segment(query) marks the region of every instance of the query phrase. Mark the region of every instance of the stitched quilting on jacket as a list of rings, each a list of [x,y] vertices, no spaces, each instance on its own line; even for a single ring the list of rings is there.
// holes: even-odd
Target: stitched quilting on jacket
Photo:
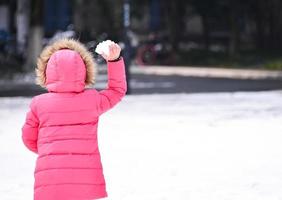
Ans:
[[[52,54],[48,62],[46,72],[46,87],[49,92],[41,95],[36,96],[32,99],[29,112],[27,114],[25,123],[22,129],[22,139],[27,148],[38,154],[34,175],[35,180],[34,187],[34,200],[87,200],[107,197],[105,182],[97,138],[97,128],[100,115],[108,110],[118,103],[125,94],[126,90],[125,72],[123,59],[113,62],[108,62],[108,85],[107,89],[100,91],[93,89],[85,89],[86,68],[83,60],[77,51],[69,49],[61,49]]]

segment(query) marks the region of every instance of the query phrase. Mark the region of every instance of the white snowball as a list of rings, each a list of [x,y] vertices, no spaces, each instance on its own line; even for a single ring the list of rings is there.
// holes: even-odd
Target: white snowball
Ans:
[[[104,53],[104,54],[108,56],[109,54],[109,46],[114,43],[114,42],[110,40],[105,40],[107,41],[100,42],[97,46],[95,50],[96,53],[100,54],[100,55]]]

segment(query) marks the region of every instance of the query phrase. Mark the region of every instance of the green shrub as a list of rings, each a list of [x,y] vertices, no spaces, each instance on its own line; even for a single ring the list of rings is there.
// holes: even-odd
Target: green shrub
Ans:
[[[282,59],[278,59],[280,60],[276,60],[270,61],[265,64],[265,68],[267,69],[282,70]]]

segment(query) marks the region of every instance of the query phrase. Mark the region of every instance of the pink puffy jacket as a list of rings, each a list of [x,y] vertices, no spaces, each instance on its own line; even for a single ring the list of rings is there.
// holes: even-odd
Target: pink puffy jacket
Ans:
[[[27,114],[26,121],[22,129],[22,139],[27,148],[38,154],[35,171],[34,200],[88,200],[106,197],[107,195],[98,145],[97,136],[97,128],[100,115],[118,103],[125,94],[126,90],[126,85],[124,63],[122,58],[118,61],[112,62],[108,62],[108,89],[99,92],[94,89],[85,89],[85,81],[86,71],[84,63],[79,54],[72,50],[65,49],[55,52],[48,61],[46,72],[46,86],[49,92],[35,97],[31,100],[30,110]]]

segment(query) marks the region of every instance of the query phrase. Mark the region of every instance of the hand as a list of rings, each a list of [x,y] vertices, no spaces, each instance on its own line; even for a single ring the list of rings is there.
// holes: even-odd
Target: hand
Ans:
[[[105,60],[110,61],[118,59],[120,55],[121,49],[121,48],[118,44],[114,43],[113,43],[109,45],[109,53],[108,55],[104,53],[101,54],[101,55]]]

